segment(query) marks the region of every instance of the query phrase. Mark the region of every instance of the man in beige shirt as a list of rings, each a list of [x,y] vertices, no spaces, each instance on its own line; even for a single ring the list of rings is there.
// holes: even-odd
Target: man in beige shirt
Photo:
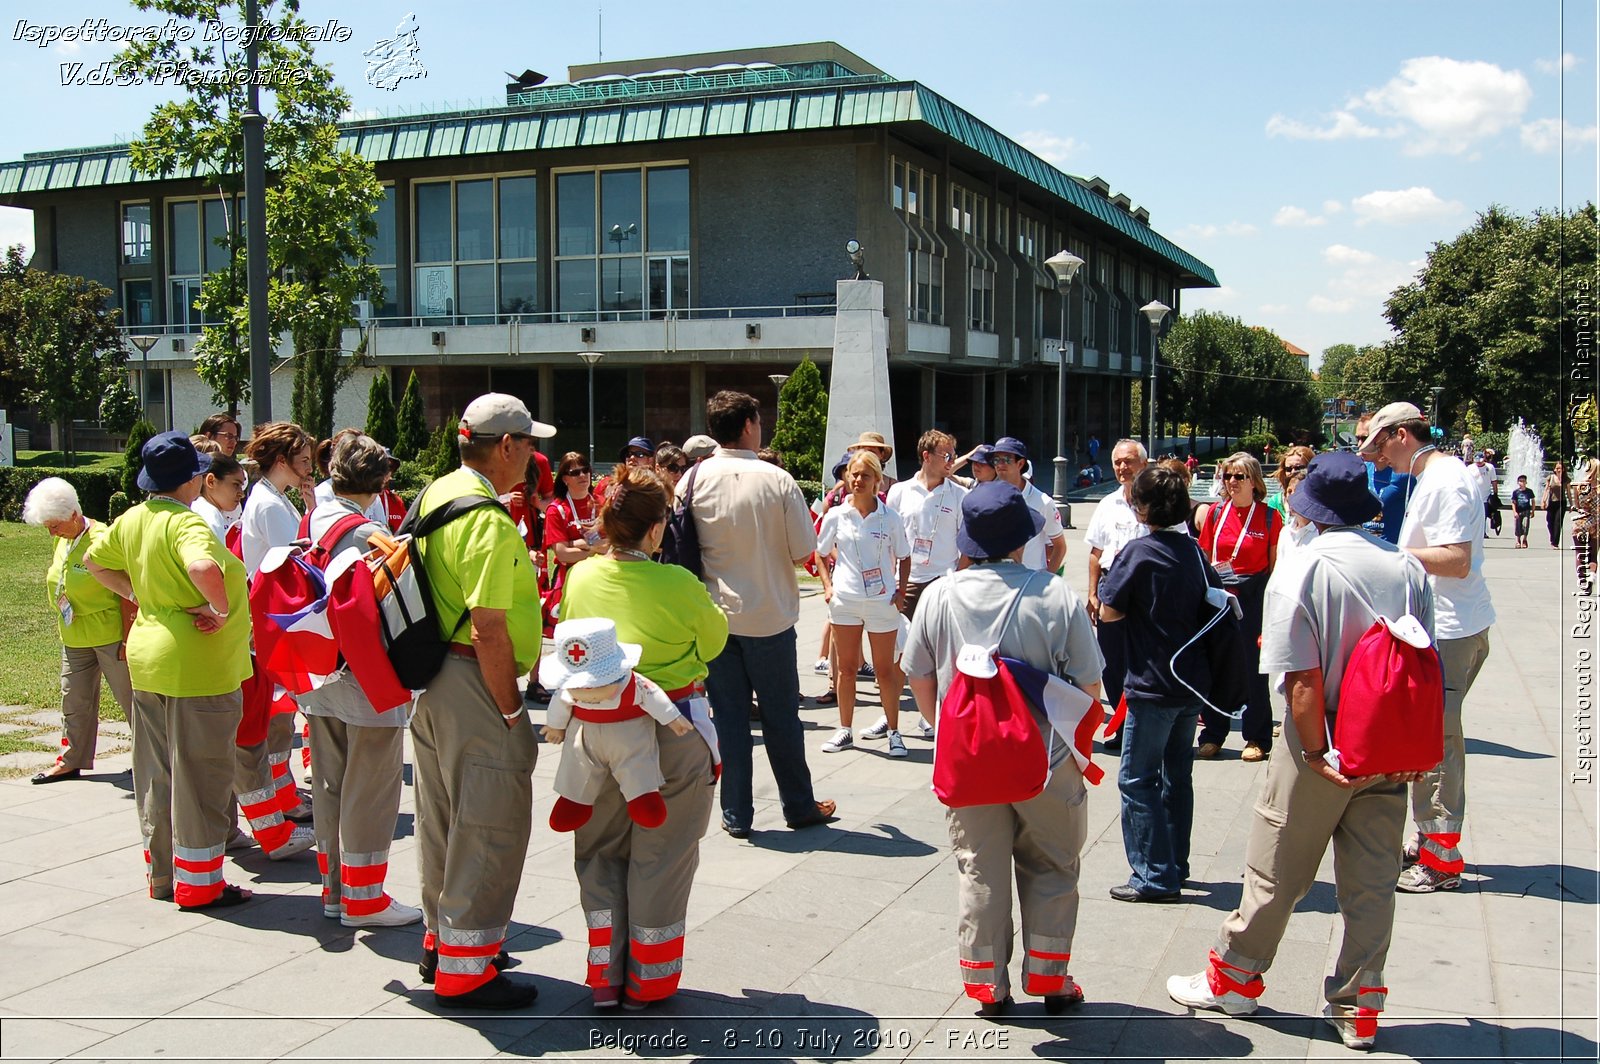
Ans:
[[[678,484],[678,497],[687,497],[701,547],[704,580],[712,598],[728,616],[730,634],[726,649],[710,663],[707,685],[723,760],[721,794],[722,828],[735,838],[748,838],[754,813],[752,791],[753,747],[749,724],[753,693],[758,703],[765,749],[778,787],[785,821],[793,829],[824,823],[833,817],[835,802],[815,800],[798,715],[799,692],[795,628],[800,612],[795,568],[811,555],[816,541],[810,513],[793,478],[786,471],[756,458],[763,430],[757,400],[741,392],[721,391],[707,403],[707,427],[719,448]]]

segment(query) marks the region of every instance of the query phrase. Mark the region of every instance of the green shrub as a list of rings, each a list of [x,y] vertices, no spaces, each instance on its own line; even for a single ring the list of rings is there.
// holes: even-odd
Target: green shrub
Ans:
[[[1275,435],[1269,432],[1246,435],[1240,438],[1237,449],[1248,452],[1260,460],[1264,460],[1266,449],[1269,447],[1275,451],[1279,449],[1279,440]]]
[[[784,457],[788,470],[798,479],[817,479],[823,475],[823,448],[827,426],[828,396],[818,367],[806,356],[784,384],[779,394],[778,415],[771,446]]]
[[[20,521],[24,502],[28,493],[40,481],[53,475],[70,482],[77,492],[84,515],[103,521],[109,520],[110,500],[121,484],[121,470],[37,467],[0,467],[0,520]]]
[[[141,453],[143,447],[156,432],[155,427],[148,420],[139,419],[129,431],[129,440],[124,453],[124,465],[121,471],[120,484],[122,490],[130,500],[141,500],[144,494],[137,484],[137,476],[142,466]]]
[[[113,522],[131,507],[132,503],[128,496],[123,492],[119,490],[112,493],[108,502],[108,513],[107,518],[108,522]]]
[[[797,478],[796,482],[808,504],[813,502],[822,495],[826,490],[821,482],[816,480],[802,479]]]
[[[428,441],[423,402],[417,377],[414,370],[410,375],[397,415],[396,438],[392,449],[395,456],[403,461],[416,459],[427,446]]]
[[[369,392],[365,433],[383,445],[392,449],[396,446],[397,417],[388,370],[380,369],[372,382]]]

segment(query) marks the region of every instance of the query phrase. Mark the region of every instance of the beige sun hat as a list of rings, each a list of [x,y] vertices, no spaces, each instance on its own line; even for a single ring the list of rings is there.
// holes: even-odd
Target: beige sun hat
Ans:
[[[872,448],[883,452],[881,457],[885,461],[893,457],[893,447],[887,443],[883,435],[874,431],[861,432],[857,440],[846,447],[846,451],[854,451],[867,448]]]

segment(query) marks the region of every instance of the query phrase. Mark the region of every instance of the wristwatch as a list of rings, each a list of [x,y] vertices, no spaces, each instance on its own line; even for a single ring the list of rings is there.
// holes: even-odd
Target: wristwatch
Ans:
[[[1327,746],[1318,750],[1312,751],[1305,751],[1302,756],[1304,761],[1309,765],[1311,762],[1324,760],[1329,751]]]

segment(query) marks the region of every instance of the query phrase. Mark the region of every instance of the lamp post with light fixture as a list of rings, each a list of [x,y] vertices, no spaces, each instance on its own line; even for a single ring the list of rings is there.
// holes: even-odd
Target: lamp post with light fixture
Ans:
[[[578,357],[584,361],[588,368],[588,440],[589,462],[591,469],[594,464],[595,442],[594,387],[594,366],[605,357],[604,353],[593,351],[578,352]]]
[[[1045,264],[1054,275],[1060,297],[1060,328],[1058,344],[1058,418],[1054,472],[1054,494],[1057,505],[1062,509],[1063,526],[1071,527],[1067,498],[1071,483],[1071,457],[1067,455],[1067,342],[1068,302],[1071,286],[1076,274],[1084,264],[1084,260],[1065,249],[1046,260]]]
[[[1149,321],[1151,338],[1151,356],[1148,393],[1146,398],[1148,429],[1147,440],[1148,456],[1153,461],[1157,456],[1156,431],[1157,423],[1157,379],[1158,357],[1158,334],[1162,323],[1170,312],[1171,308],[1157,300],[1153,300],[1140,309]]]
[[[147,420],[148,372],[148,353],[159,341],[161,337],[154,335],[128,335],[127,340],[141,352],[141,359],[139,399],[140,403],[140,420]]]

